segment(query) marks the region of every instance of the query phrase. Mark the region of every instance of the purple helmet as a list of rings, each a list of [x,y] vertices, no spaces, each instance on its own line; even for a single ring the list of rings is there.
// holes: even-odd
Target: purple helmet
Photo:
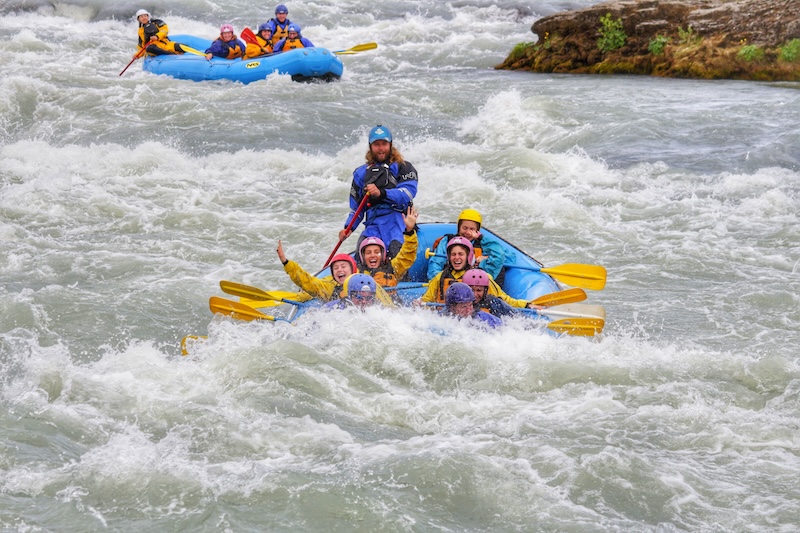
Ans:
[[[364,274],[353,274],[346,279],[343,287],[347,295],[349,296],[353,294],[367,294],[374,295],[376,292],[376,284],[374,280],[371,276]]]
[[[373,245],[378,245],[381,249],[381,263],[385,262],[386,258],[386,247],[384,242],[380,238],[376,237],[368,237],[362,241],[359,247],[359,257],[362,263],[366,265],[363,252],[366,246]]]
[[[234,33],[234,29],[232,25],[230,24],[222,24],[220,27],[220,33],[229,32]]]
[[[455,245],[459,245],[463,246],[468,249],[468,254],[467,261],[470,266],[474,265],[475,258],[474,253],[473,245],[469,240],[465,238],[460,236],[456,236],[449,240],[446,247],[448,258],[449,259],[450,249]]]
[[[451,305],[463,303],[470,303],[474,302],[474,293],[467,283],[455,282],[449,286],[445,293],[445,305]]]
[[[490,287],[490,279],[488,274],[484,270],[480,269],[469,269],[462,277],[462,282],[463,282],[470,286],[475,286]]]

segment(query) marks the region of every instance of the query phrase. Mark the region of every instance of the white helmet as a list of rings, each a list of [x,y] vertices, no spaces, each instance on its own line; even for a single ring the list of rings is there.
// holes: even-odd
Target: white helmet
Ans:
[[[138,17],[142,15],[146,15],[149,17],[151,16],[149,12],[148,11],[144,9],[141,9],[137,11],[135,16],[138,20]]]

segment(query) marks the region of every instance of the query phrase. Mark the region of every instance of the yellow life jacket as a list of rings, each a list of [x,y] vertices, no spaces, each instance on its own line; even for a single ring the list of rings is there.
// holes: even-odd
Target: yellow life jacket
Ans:
[[[235,38],[230,41],[225,43],[228,47],[227,59],[234,59],[238,58],[243,57],[244,51]]]
[[[287,38],[283,46],[282,50],[286,51],[289,50],[304,48],[305,47],[300,38],[294,39],[289,39]]]
[[[446,291],[452,283],[459,282],[462,278],[467,269],[459,271],[454,271],[448,264],[442,272],[439,280],[438,289],[436,295],[436,301],[439,303],[445,303],[445,295]]]
[[[275,28],[272,35],[272,42],[276,43],[285,38],[288,37],[288,26],[291,24],[288,18],[283,26],[281,26],[276,19],[272,19],[275,23]]]

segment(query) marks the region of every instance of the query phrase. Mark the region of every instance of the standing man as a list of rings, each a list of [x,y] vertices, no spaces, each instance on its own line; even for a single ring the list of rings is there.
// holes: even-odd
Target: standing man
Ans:
[[[150,13],[143,9],[141,9],[135,14],[139,24],[138,33],[138,41],[137,52],[133,57],[140,57],[143,47],[149,55],[166,55],[183,54],[184,52],[179,43],[171,42],[168,37],[168,26],[163,20],[157,19],[151,19]]]
[[[357,227],[363,220],[365,227],[357,244],[367,237],[377,237],[385,243],[387,259],[395,257],[402,246],[406,229],[403,214],[409,212],[417,191],[418,179],[417,172],[411,163],[405,161],[399,151],[393,145],[392,134],[386,126],[378,125],[370,130],[368,139],[369,149],[366,154],[366,163],[354,170],[349,200],[351,212],[338,236],[341,242],[351,234],[347,229],[353,220],[359,205],[365,196],[369,196],[365,208],[358,214],[352,227]]]

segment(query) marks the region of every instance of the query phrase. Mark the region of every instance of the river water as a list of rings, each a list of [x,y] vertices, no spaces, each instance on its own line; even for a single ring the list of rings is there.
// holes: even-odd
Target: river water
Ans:
[[[378,49],[344,57],[345,74],[336,84],[299,84],[282,75],[251,84],[182,81],[143,73],[139,63],[118,77],[134,53],[134,11],[143,6],[169,23],[171,31],[213,37],[220,22],[254,26],[271,16],[272,6],[240,0],[178,0],[163,6],[133,2],[5,0],[0,9],[0,417],[0,529],[12,531],[698,531],[717,532],[796,531],[800,518],[800,223],[800,84],[551,75],[492,70],[517,43],[534,39],[528,29],[538,17],[594,2],[325,0],[287,5],[307,38],[334,51],[375,40]],[[396,145],[419,172],[420,221],[450,221],[466,206],[481,210],[487,226],[546,264],[597,263],[608,269],[608,284],[586,302],[605,306],[609,318],[602,339],[553,338],[512,323],[496,334],[482,334],[426,313],[381,311],[288,323],[243,323],[211,316],[207,303],[224,279],[284,291],[292,288],[274,252],[280,238],[289,256],[311,271],[324,263],[346,218],[351,171],[363,161],[367,130],[378,122],[392,128]],[[178,342],[189,334],[210,336],[182,358]]]

